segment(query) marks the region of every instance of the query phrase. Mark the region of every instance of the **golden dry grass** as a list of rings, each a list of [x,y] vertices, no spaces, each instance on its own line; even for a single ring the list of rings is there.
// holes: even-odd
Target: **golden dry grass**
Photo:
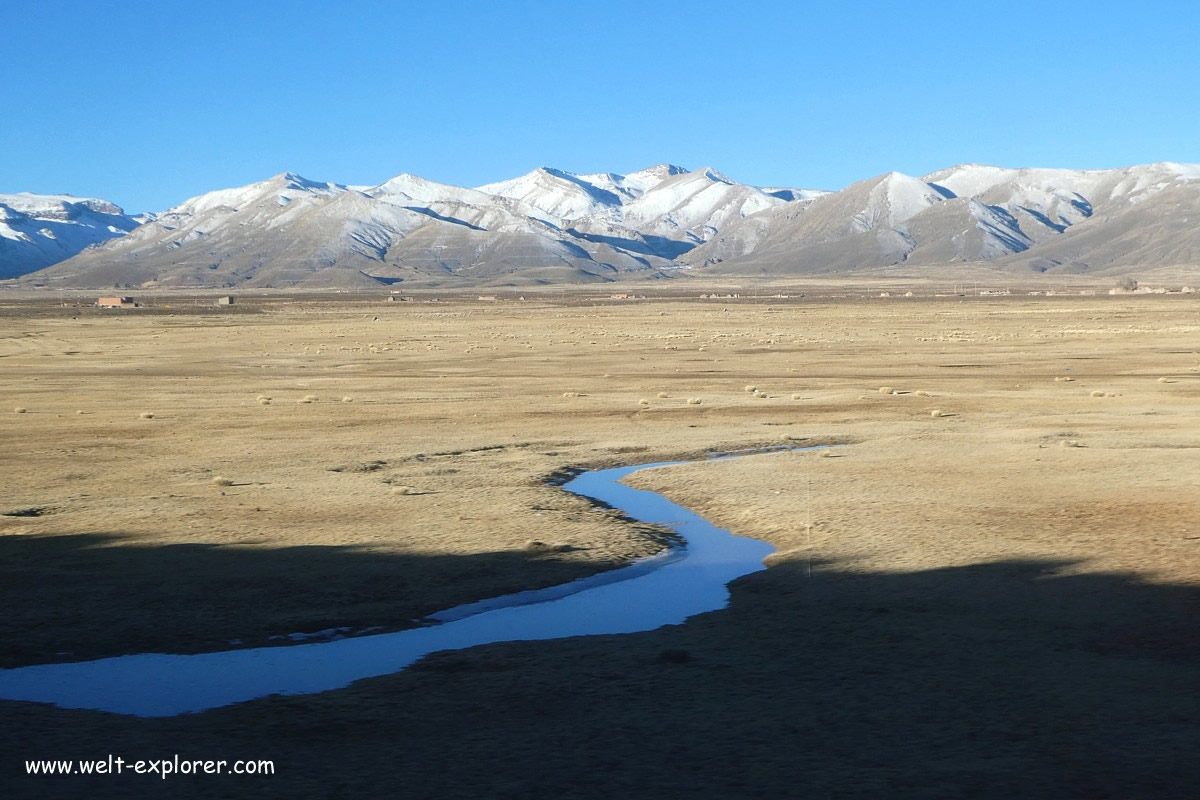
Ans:
[[[0,466],[6,479],[0,529],[9,665],[125,652],[210,650],[338,625],[398,627],[451,604],[570,579],[660,550],[665,537],[546,485],[562,467],[647,462],[762,445],[844,442],[851,446],[658,469],[632,478],[734,531],[773,542],[772,568],[734,584],[730,610],[639,636],[506,645],[432,658],[420,668],[317,697],[268,700],[196,717],[152,724],[12,706],[7,729],[49,744],[100,747],[115,741],[278,749],[292,773],[260,791],[306,792],[352,754],[371,766],[340,775],[347,793],[380,793],[380,774],[428,796],[533,796],[532,784],[555,796],[596,796],[572,753],[600,744],[621,766],[600,770],[632,796],[670,796],[678,780],[703,773],[718,796],[747,795],[724,771],[703,771],[721,758],[764,764],[780,796],[842,764],[841,780],[805,785],[815,797],[843,786],[848,796],[973,795],[983,786],[1034,797],[1011,783],[1029,775],[1051,796],[1092,796],[1141,764],[1152,795],[1170,796],[1174,744],[1194,710],[1182,670],[1196,634],[1181,622],[1200,581],[1195,522],[1200,516],[1200,382],[1196,302],[1174,298],[1014,298],[964,301],[743,303],[734,314],[704,303],[660,301],[624,305],[420,303],[361,305],[305,301],[243,316],[80,315],[48,306],[0,317],[0,398],[29,413],[0,420]],[[760,391],[793,386],[801,372],[804,404]],[[138,420],[137,406],[155,409],[153,425]],[[303,402],[307,395],[355,402]]]

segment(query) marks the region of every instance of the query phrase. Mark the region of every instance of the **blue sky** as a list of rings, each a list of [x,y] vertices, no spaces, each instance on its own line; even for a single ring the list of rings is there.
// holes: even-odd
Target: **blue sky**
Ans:
[[[578,172],[630,171],[664,161],[694,168],[709,164],[747,183],[834,188],[893,169],[917,175],[959,162],[1092,168],[1165,160],[1200,162],[1200,11],[1194,3],[761,2],[740,9],[732,2],[397,2],[280,0],[131,3],[69,0],[7,5],[0,16],[0,190],[104,196],[132,211],[158,210],[207,190],[249,183],[289,169],[318,180],[374,184],[402,171],[465,186],[511,177],[543,164]]]

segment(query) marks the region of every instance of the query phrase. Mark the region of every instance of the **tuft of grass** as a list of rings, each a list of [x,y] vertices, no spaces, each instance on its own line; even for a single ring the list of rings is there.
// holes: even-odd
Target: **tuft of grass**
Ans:
[[[346,403],[352,403],[353,401],[353,397],[349,396],[344,396],[341,398],[341,402]]]
[[[17,407],[13,409],[14,413],[21,414],[27,413],[27,409],[24,407]]]
[[[894,393],[895,389],[889,386],[882,386],[877,390],[881,394],[890,395]]]
[[[140,418],[145,420],[154,419],[155,414],[151,412],[142,412],[139,416]]]
[[[930,411],[930,416],[934,418],[938,418],[944,416],[944,412],[940,409],[934,409]]]
[[[703,401],[699,398],[690,398],[686,401],[688,405],[701,405]]]
[[[266,397],[260,397],[257,402],[261,405],[266,406],[271,404],[271,399]]]
[[[1157,379],[1157,383],[1164,384],[1171,383],[1170,379],[1166,377],[1161,377]]]
[[[803,398],[801,394],[797,393],[793,393],[791,396],[792,401],[793,400],[802,400]]]
[[[762,391],[756,391],[752,396],[759,399],[764,399],[768,397],[767,393]]]
[[[234,485],[234,481],[222,476],[215,476],[211,479],[211,483],[216,486],[226,487]]]
[[[269,396],[259,394],[255,400],[260,403],[264,403],[264,401],[269,402],[273,399]]]
[[[647,406],[651,403],[650,402],[647,398],[643,398],[639,399],[638,404],[643,406]]]
[[[1089,395],[1094,398],[1104,397],[1106,396],[1105,392],[1097,390],[1093,390]]]
[[[657,397],[661,399],[665,399],[669,397],[669,394],[666,392],[659,392],[658,394],[657,392]]]
[[[743,390],[748,393],[753,393],[757,391],[757,387],[752,385],[746,385]]]

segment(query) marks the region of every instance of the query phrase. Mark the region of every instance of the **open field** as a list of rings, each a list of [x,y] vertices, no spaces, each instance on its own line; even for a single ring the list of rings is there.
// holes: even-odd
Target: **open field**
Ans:
[[[26,299],[0,303],[0,588],[7,619],[0,668],[145,651],[195,652],[280,642],[292,633],[400,629],[453,604],[568,580],[660,550],[666,534],[565,494],[546,482],[560,471],[787,443],[849,446],[647,471],[632,478],[731,530],[776,544],[770,569],[734,583],[731,608],[652,633],[478,648],[429,658],[409,671],[316,696],[270,699],[177,719],[147,721],[0,701],[4,781],[16,775],[17,796],[145,795],[144,778],[23,778],[21,759],[132,755],[277,759],[273,778],[174,778],[174,796],[629,797],[1185,797],[1200,778],[1193,752],[1200,727],[1200,310],[1198,297],[871,297],[858,289],[841,298],[595,301],[544,294],[506,303],[443,296],[441,303],[305,298],[251,302],[223,312],[190,304],[104,313]]]

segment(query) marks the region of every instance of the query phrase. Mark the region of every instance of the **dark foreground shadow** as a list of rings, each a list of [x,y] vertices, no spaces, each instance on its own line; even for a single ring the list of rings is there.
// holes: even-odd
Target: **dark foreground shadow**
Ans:
[[[911,572],[871,573],[843,564],[788,562],[736,582],[732,607],[651,633],[497,645],[432,656],[405,672],[316,696],[268,699],[187,717],[147,720],[0,702],[0,767],[7,797],[650,798],[1186,798],[1200,785],[1200,587],[1146,583],[1128,575],[1080,573],[1064,562],[1020,561]],[[274,776],[147,776],[24,777],[26,758],[102,758],[111,753],[129,758],[274,759]],[[419,557],[394,559],[392,572],[418,574],[427,568]],[[288,603],[287,560],[279,564],[281,603]],[[236,571],[237,556],[223,555],[222,568]],[[376,566],[343,553],[349,564]]]
[[[0,537],[0,607],[4,612],[0,668],[146,652],[189,653],[288,643],[287,635],[339,628],[397,630],[416,626],[428,614],[492,596],[562,583],[618,564],[608,561],[571,559],[566,548],[532,548],[528,551],[404,555],[364,546],[300,546],[294,547],[228,546],[194,543],[147,547],[120,533]]]

